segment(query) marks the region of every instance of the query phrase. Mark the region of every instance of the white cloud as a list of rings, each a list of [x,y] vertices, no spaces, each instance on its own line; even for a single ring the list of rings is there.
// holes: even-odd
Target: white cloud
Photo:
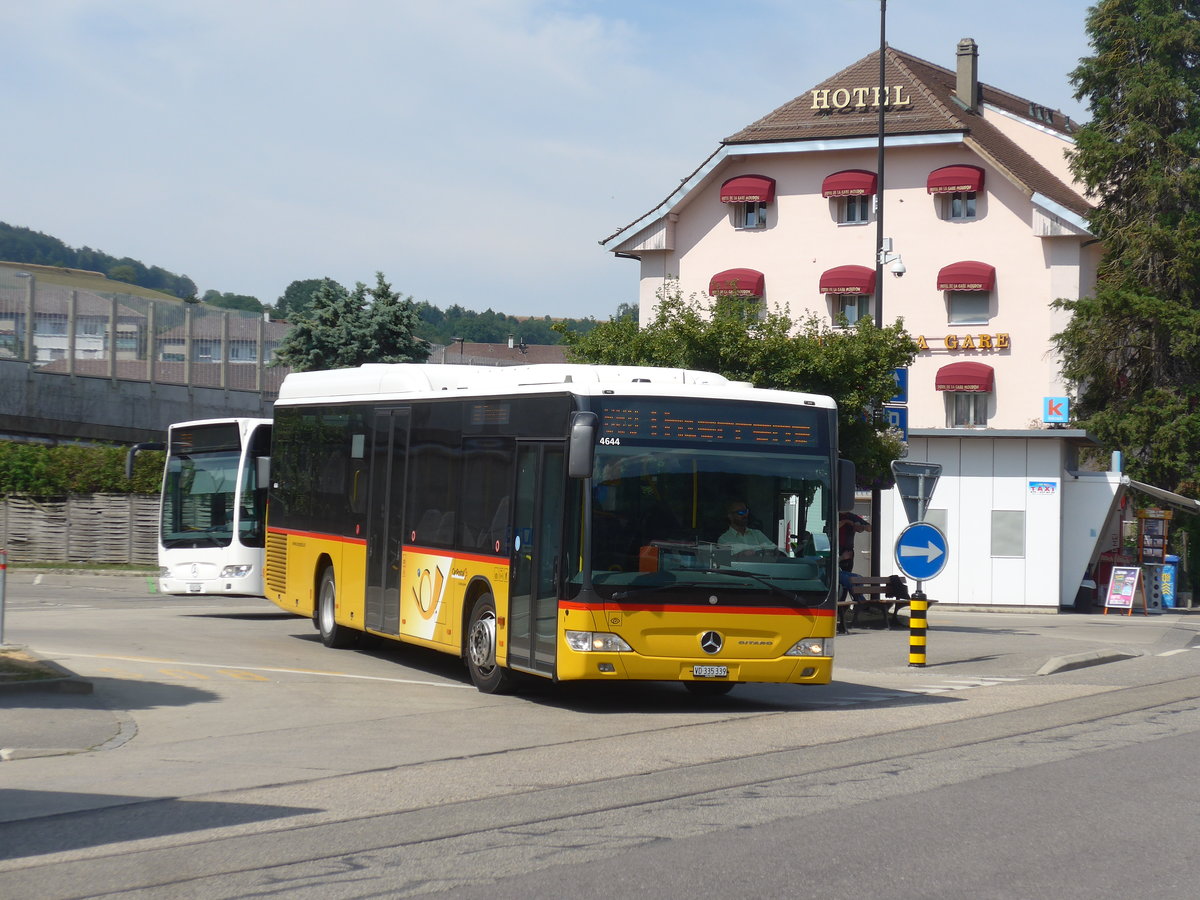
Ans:
[[[653,206],[727,135],[875,49],[878,38],[878,0],[718,2],[714,0],[443,0],[439,3],[386,0],[190,0],[123,2],[60,0],[0,9],[0,24],[10,36],[0,73],[9,86],[9,127],[0,158],[8,179],[0,219],[191,276],[199,286],[275,299],[292,280],[327,274],[349,284],[381,269],[398,289],[443,306],[453,303],[520,314],[607,315],[636,295],[636,264],[612,259],[595,242]],[[1052,3],[1010,0],[1002,17],[991,2],[891,0],[888,35],[893,46],[950,66],[957,39],[972,34],[980,43],[983,80],[1073,112],[1066,74],[1084,52],[1085,0]]]

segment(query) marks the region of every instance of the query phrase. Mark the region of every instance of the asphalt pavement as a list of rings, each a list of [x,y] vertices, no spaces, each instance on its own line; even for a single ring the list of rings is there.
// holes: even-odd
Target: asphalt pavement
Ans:
[[[872,678],[932,673],[942,678],[1034,679],[1076,669],[1189,648],[1200,642],[1200,609],[1169,609],[1148,615],[1095,609],[1089,613],[1009,610],[970,610],[935,604],[929,608],[923,666],[912,652],[907,618],[901,614],[898,624],[888,629],[878,612],[865,613],[857,625],[835,639],[834,680],[870,683]],[[132,725],[127,712],[111,707],[89,682],[54,662],[61,672],[56,678],[33,682],[0,682],[0,761],[99,750],[122,745]],[[112,589],[116,579],[126,579],[131,593],[146,593],[145,576],[53,573],[41,576],[40,583],[52,588],[56,583],[85,589],[90,583]],[[29,655],[38,656],[38,647],[21,646]]]

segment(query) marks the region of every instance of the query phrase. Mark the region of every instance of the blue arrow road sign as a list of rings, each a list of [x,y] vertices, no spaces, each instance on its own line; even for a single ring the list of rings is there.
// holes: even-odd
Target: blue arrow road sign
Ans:
[[[947,555],[947,540],[940,530],[927,522],[916,522],[907,526],[898,536],[895,549],[895,556],[898,567],[908,577],[918,581],[928,580],[939,574],[945,566]]]

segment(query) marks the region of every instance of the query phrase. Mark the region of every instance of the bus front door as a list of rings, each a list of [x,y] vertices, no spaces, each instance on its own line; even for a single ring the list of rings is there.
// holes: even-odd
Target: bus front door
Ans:
[[[513,668],[546,673],[553,673],[557,640],[558,586],[562,544],[565,479],[565,448],[562,443],[520,442],[517,449],[517,479],[514,511],[513,554],[510,578],[508,640],[508,665]]]
[[[371,434],[369,488],[357,484],[355,490],[365,490],[365,495],[355,498],[366,505],[367,529],[367,554],[365,627],[393,636],[399,633],[400,605],[399,593],[402,533],[402,519],[404,512],[406,461],[409,419],[409,409],[376,409]]]

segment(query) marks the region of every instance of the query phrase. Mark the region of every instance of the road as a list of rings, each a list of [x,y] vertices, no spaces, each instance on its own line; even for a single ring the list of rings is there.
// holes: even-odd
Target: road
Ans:
[[[133,590],[128,580],[9,586],[8,637],[59,660],[96,685],[92,697],[22,696],[45,716],[44,735],[67,735],[84,720],[103,750],[0,762],[0,897],[261,897],[716,897],[1191,897],[1200,868],[1191,858],[1198,788],[1189,771],[1200,749],[1200,657],[1193,652],[1200,618],[1161,631],[1142,657],[1038,678],[1022,672],[963,678],[870,665],[870,655],[901,640],[900,633],[874,632],[838,639],[850,662],[833,686],[809,689],[746,685],[724,700],[699,701],[674,686],[545,686],[518,697],[490,697],[472,689],[458,661],[403,646],[362,653],[324,649],[307,621],[283,615],[263,601],[168,599]],[[994,619],[1013,634],[1036,630],[1027,620]],[[1108,619],[1083,622],[1080,627],[1128,627]]]

